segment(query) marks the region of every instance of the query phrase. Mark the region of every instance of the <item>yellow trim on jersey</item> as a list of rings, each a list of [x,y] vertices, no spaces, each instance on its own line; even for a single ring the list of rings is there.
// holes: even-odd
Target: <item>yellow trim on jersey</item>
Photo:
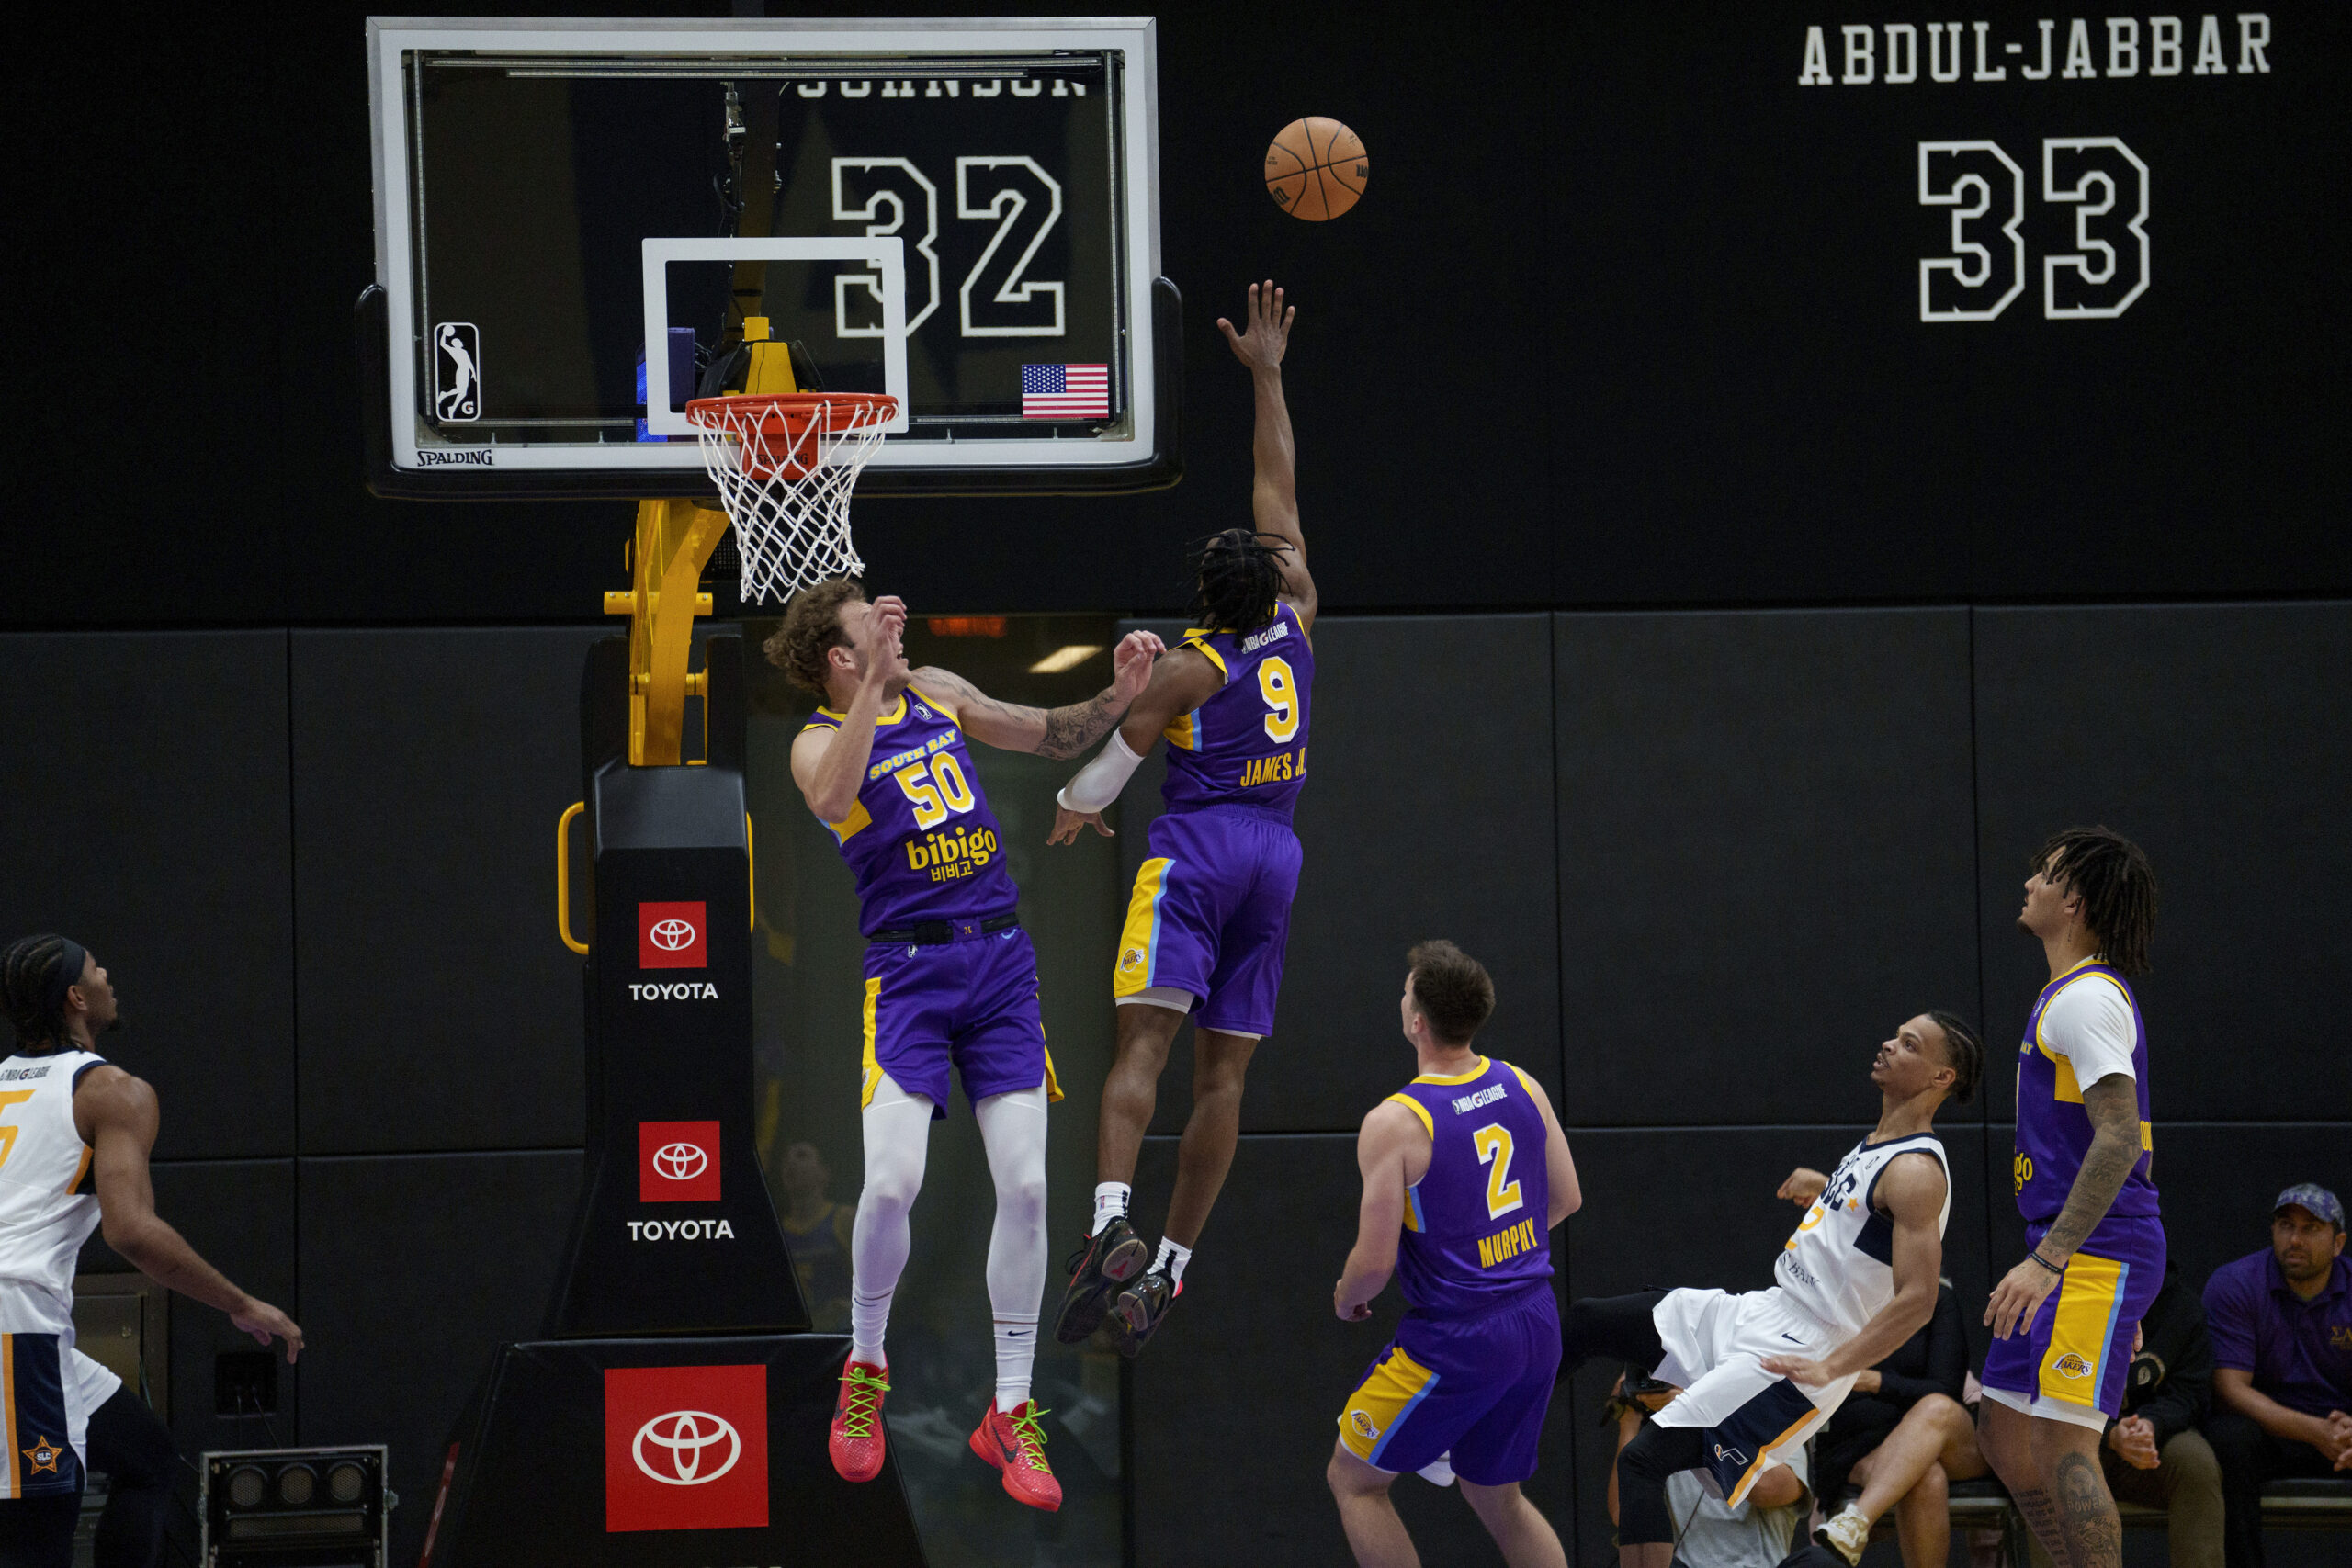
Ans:
[[[1044,1085],[1046,1089],[1049,1103],[1059,1102],[1065,1096],[1058,1083],[1049,1048],[1045,1048],[1041,1045],[1044,1055],[1045,1069]]]
[[[905,690],[912,693],[921,700],[945,715],[950,722],[960,726],[958,710],[935,697],[910,684]]]
[[[1826,1416],[1815,1407],[1763,1446],[1725,1500],[1725,1506],[1735,1508],[1738,1507],[1771,1460],[1770,1456],[1775,1450],[1786,1444],[1806,1427],[1826,1421]]]
[[[2096,1407],[2107,1354],[2110,1352],[2126,1268],[2121,1262],[2077,1251],[2069,1261],[2062,1279],[2047,1357],[2038,1374],[2038,1396],[2088,1407]]]
[[[17,1405],[14,1383],[15,1334],[0,1332],[0,1445],[6,1449],[6,1483],[5,1492],[0,1495],[11,1498],[22,1497],[22,1480],[19,1451],[17,1447]]]
[[[1163,729],[1162,736],[1173,747],[1188,750],[1197,750],[1197,708],[1174,719]]]
[[[1156,857],[1143,862],[1132,890],[1129,911],[1122,931],[1118,954],[1114,961],[1114,998],[1137,994],[1150,987],[1159,922],[1159,907],[1173,861],[1168,857]]]
[[[1385,1102],[1400,1104],[1414,1113],[1433,1141],[1434,1135],[1433,1120],[1429,1111],[1417,1100],[1400,1092],[1386,1097]]]
[[[861,800],[854,803],[852,812],[842,821],[825,824],[840,842],[845,844],[848,839],[870,826],[872,821],[869,812]]]
[[[2083,1093],[2069,1059],[2052,1050],[2042,1039],[2042,1029],[2049,1007],[2075,979],[2083,977],[2081,973],[2086,966],[2100,962],[2096,956],[2083,960],[2061,974],[2034,1019],[2034,1045],[2054,1066],[2053,1100],[2063,1103],[2084,1104]],[[2133,1006],[2129,991],[2111,974],[2100,971],[2095,976],[2116,986],[2130,1009]],[[2143,1148],[2150,1146],[2147,1142],[2146,1123],[2143,1123]]]
[[[863,1037],[861,1109],[868,1108],[883,1077],[876,1055],[878,994],[881,985],[879,976],[865,979],[863,1010]]]
[[[908,711],[907,698],[903,690],[893,709],[877,716],[876,723],[877,728],[897,723],[905,718]],[[838,724],[846,721],[846,713],[820,706],[815,712],[834,720]]]
[[[1476,1067],[1464,1074],[1453,1076],[1434,1075],[1422,1075],[1410,1081],[1417,1084],[1448,1086],[1467,1083],[1482,1076],[1488,1071],[1492,1065],[1489,1059],[1480,1055]]]
[[[1208,628],[1187,628],[1179,649],[1189,648],[1200,653],[1216,666],[1224,682],[1230,682],[1231,675],[1224,657],[1203,639],[1216,633]]]
[[[1415,1360],[1400,1347],[1393,1347],[1385,1359],[1373,1368],[1348,1401],[1339,1420],[1340,1442],[1358,1458],[1375,1466],[1388,1436],[1437,1380],[1437,1373]]]
[[[1541,1097],[1537,1087],[1531,1077],[1523,1070],[1512,1064],[1505,1063],[1528,1092],[1532,1100],[1541,1103]]]
[[[64,1188],[64,1195],[73,1196],[90,1169],[95,1151],[88,1144],[84,1144],[74,1174]]]

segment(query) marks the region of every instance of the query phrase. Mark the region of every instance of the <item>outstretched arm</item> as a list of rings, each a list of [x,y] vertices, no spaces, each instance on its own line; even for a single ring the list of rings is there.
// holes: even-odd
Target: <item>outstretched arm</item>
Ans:
[[[157,1282],[229,1314],[233,1324],[266,1347],[275,1336],[284,1339],[288,1362],[294,1363],[304,1342],[301,1331],[286,1314],[240,1290],[210,1265],[155,1211],[148,1158],[159,1124],[159,1108],[151,1086],[116,1066],[94,1068],[74,1094],[76,1127],[94,1146],[94,1171],[105,1238],[109,1247]]]
[[[1334,1290],[1335,1313],[1343,1321],[1361,1321],[1372,1315],[1370,1303],[1384,1290],[1396,1266],[1406,1204],[1407,1155],[1417,1144],[1427,1145],[1428,1135],[1409,1111],[1385,1100],[1368,1114],[1360,1132],[1358,1156],[1363,1184],[1357,1239]]]
[[[1149,682],[1129,708],[1114,739],[1058,793],[1057,819],[1047,840],[1052,845],[1074,841],[1081,827],[1091,826],[1100,836],[1114,836],[1101,815],[1117,797],[1135,771],[1175,718],[1198,707],[1218,690],[1223,677],[1217,667],[1196,650],[1181,649],[1161,658],[1154,667]]]
[[[1897,1156],[1885,1168],[1878,1182],[1879,1197],[1894,1227],[1891,1253],[1894,1298],[1853,1337],[1822,1359],[1772,1355],[1762,1359],[1763,1369],[1809,1386],[1819,1386],[1875,1366],[1926,1325],[1934,1314],[1939,1286],[1941,1239],[1939,1223],[1948,1188],[1943,1168],[1934,1157],[1921,1153]]]
[[[1227,318],[1217,321],[1236,355],[1251,372],[1255,398],[1253,513],[1256,530],[1280,538],[1289,547],[1281,562],[1284,597],[1292,603],[1304,626],[1310,630],[1318,603],[1307,563],[1296,502],[1294,435],[1282,385],[1281,368],[1295,309],[1284,307],[1283,291],[1269,281],[1250,286],[1244,329],[1238,332]]]
[[[876,601],[870,614],[859,619],[852,642],[865,672],[839,727],[804,729],[795,740],[791,752],[792,773],[812,812],[828,824],[844,821],[855,807],[871,755],[873,739],[880,714],[889,699],[888,671],[895,664],[906,619],[904,602],[892,595]]]
[[[1999,1339],[2030,1323],[2073,1255],[2109,1210],[2141,1155],[2136,1084],[2129,1074],[2112,1072],[2084,1089],[2084,1106],[2095,1132],[2062,1212],[2047,1230],[2033,1257],[2018,1263],[1993,1291],[1984,1317]]]
[[[991,746],[1062,760],[1077,756],[1098,740],[1125,715],[1135,697],[1145,688],[1164,645],[1154,633],[1131,632],[1114,650],[1114,678],[1113,684],[1087,701],[1050,709],[1009,703],[988,696],[963,677],[935,666],[913,671],[910,683],[955,708],[957,724],[970,736]]]

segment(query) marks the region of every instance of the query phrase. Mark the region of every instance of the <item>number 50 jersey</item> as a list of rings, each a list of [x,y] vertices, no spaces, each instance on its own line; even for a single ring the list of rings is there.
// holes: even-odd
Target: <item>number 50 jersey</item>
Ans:
[[[1314,663],[1304,625],[1290,604],[1278,603],[1274,620],[1253,633],[1190,629],[1180,646],[1196,650],[1216,666],[1225,679],[1221,687],[1197,708],[1177,718],[1162,732],[1169,744],[1169,765],[1162,795],[1170,813],[1221,804],[1241,804],[1272,811],[1286,821],[1305,780]]]
[[[864,935],[926,921],[985,919],[1014,911],[1019,895],[1006,866],[1000,827],[987,803],[955,711],[910,685],[878,720],[857,803],[846,819],[828,824],[854,874],[862,905],[860,928]],[[839,729],[845,716],[821,707],[804,728]]]
[[[1387,1099],[1411,1111],[1431,1138],[1430,1160],[1421,1179],[1408,1189],[1398,1264],[1399,1281],[1408,1303],[1423,1316],[1469,1318],[1511,1301],[1553,1274],[1549,1250],[1547,1130],[1530,1078],[1510,1064],[1482,1058],[1474,1072],[1453,1077],[1423,1075]]]

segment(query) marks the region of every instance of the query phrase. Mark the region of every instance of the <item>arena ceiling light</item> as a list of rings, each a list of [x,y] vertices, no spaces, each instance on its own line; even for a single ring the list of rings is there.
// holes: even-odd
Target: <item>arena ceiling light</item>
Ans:
[[[1041,659],[1030,667],[1030,672],[1037,674],[1057,674],[1072,669],[1102,652],[1103,645],[1073,645],[1064,646]]]

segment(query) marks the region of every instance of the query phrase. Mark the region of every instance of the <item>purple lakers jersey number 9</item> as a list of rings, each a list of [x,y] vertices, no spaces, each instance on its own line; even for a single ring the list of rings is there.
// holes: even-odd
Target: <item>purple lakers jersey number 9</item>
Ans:
[[[1219,803],[1246,805],[1277,812],[1286,820],[1305,780],[1314,667],[1312,649],[1295,607],[1278,603],[1274,621],[1255,632],[1190,630],[1180,646],[1198,652],[1220,671],[1224,682],[1215,694],[1166,728],[1170,763],[1162,793],[1169,810],[1179,813]]]

